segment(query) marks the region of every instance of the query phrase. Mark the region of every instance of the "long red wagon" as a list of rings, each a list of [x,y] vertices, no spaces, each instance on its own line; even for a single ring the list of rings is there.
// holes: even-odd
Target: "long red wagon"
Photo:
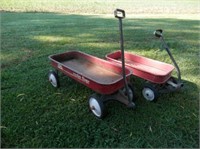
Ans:
[[[92,112],[95,116],[99,118],[103,118],[106,114],[106,110],[104,104],[111,100],[116,100],[126,105],[130,108],[134,109],[135,105],[134,101],[135,101],[134,93],[132,85],[128,82],[131,74],[131,71],[127,68],[125,68],[125,64],[123,61],[121,66],[113,63],[99,58],[79,51],[69,51],[60,54],[56,54],[49,56],[51,63],[52,67],[54,67],[55,71],[50,71],[48,76],[49,80],[54,87],[59,87],[58,72],[61,72],[67,76],[95,91],[95,93],[89,97],[89,107]],[[114,16],[120,19],[125,15],[124,11],[117,9]],[[118,13],[122,14],[122,17],[118,15]],[[122,47],[121,51],[124,52],[123,49]],[[121,57],[124,58],[124,56]]]
[[[123,88],[124,84],[122,75],[122,71],[121,67],[112,63],[99,58],[79,51],[71,51],[63,53],[49,56],[49,58],[51,61],[51,65],[57,70],[61,72],[66,75],[91,89],[100,94],[111,94],[117,91],[122,88]],[[126,78],[129,80],[131,73],[130,69],[126,69]],[[52,84],[52,85],[57,86],[55,81],[52,79],[50,80]]]
[[[128,93],[130,97],[130,101],[127,95],[124,86],[124,80],[122,74],[123,72],[121,67],[108,61],[99,58],[79,51],[70,51],[59,54],[56,54],[49,56],[50,61],[52,66],[54,67],[56,71],[49,71],[49,80],[54,87],[59,87],[58,71],[61,72],[67,76],[84,85],[96,92],[96,93],[92,95],[89,99],[89,106],[94,115],[99,118],[103,118],[106,114],[106,110],[104,106],[105,103],[110,100],[116,100],[121,102],[130,107],[134,108],[135,104],[133,103],[134,99],[134,95],[133,89],[129,83],[128,88]],[[130,81],[129,80],[131,73],[130,69],[125,69],[126,81]]]

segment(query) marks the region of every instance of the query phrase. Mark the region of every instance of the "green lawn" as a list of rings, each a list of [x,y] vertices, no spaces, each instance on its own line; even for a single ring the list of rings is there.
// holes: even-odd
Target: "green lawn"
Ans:
[[[123,3],[123,1],[115,2],[112,1],[104,2],[98,0],[85,2],[60,0],[60,3],[52,0],[47,1],[33,0],[29,1],[21,0],[17,1],[11,0],[1,0],[0,5],[1,15],[1,146],[4,147],[48,148],[52,147],[59,148],[74,147],[78,148],[87,147],[99,147],[104,148],[108,147],[129,148],[199,148],[199,89],[200,85],[199,76],[199,41],[200,37],[199,32],[199,20],[197,12],[198,1],[192,0],[177,1],[172,4],[166,1],[159,3],[160,9],[153,5],[159,0],[153,0],[152,4],[155,10],[151,11],[151,3],[148,1],[134,5],[134,1]],[[61,88],[57,89],[53,88],[48,81],[48,71],[52,69],[48,59],[49,55],[63,52],[71,50],[78,50],[102,58],[108,53],[119,49],[119,42],[118,22],[112,14],[113,10],[117,7],[122,5],[127,12],[127,18],[123,20],[124,28],[125,50],[134,53],[169,63],[171,63],[166,51],[162,50],[160,41],[154,37],[152,33],[155,29],[162,28],[164,31],[164,36],[171,49],[172,52],[180,67],[184,84],[184,88],[179,92],[168,94],[162,94],[156,103],[151,103],[144,100],[141,94],[142,85],[144,81],[135,77],[131,77],[131,82],[135,89],[137,97],[137,110],[130,110],[120,103],[114,102],[108,103],[107,108],[109,113],[104,120],[98,120],[89,112],[88,105],[88,98],[93,92],[93,91],[65,76],[60,75]],[[168,15],[164,8],[171,8],[172,12]],[[132,4],[134,8],[137,6],[138,10],[131,10]],[[191,11],[187,11],[190,7],[194,7]],[[70,4],[65,7],[65,3]],[[162,9],[162,13],[157,14]],[[176,72],[172,74],[176,77]],[[173,9],[176,5],[177,10]],[[88,13],[83,15],[82,12]],[[90,6],[94,6],[92,10]]]

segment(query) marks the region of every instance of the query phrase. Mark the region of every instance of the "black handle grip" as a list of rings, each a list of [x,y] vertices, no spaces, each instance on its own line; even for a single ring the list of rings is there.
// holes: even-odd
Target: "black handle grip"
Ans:
[[[116,9],[114,12],[114,16],[117,18],[121,18],[121,19],[125,18],[125,11],[121,9]]]
[[[159,38],[162,37],[163,30],[161,29],[157,29],[159,30],[154,31],[154,35]]]

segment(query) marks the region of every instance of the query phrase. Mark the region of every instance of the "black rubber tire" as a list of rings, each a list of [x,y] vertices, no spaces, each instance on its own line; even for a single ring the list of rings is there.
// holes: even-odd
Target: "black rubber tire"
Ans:
[[[104,104],[102,98],[101,100],[101,96],[95,93],[96,94],[91,95],[88,100],[89,106],[90,111],[98,118],[101,119],[105,118],[105,117],[107,114],[107,112]]]

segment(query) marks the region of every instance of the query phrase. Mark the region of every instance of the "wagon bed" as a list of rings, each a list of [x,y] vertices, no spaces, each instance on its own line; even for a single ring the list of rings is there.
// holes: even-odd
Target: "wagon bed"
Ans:
[[[104,84],[111,84],[115,82],[115,81],[120,79],[123,77],[118,73],[116,73],[112,71],[106,69],[97,65],[98,64],[92,63],[92,62],[82,58],[78,57],[76,58],[75,58],[61,62],[63,65],[71,69],[76,69],[76,72],[79,72],[81,75],[86,76],[92,80],[94,80],[99,83]]]
[[[124,85],[123,83],[122,70],[120,66],[112,63],[108,61],[90,55],[79,51],[69,51],[71,52],[67,52],[59,54],[48,56],[51,61],[52,66],[56,69],[62,72],[66,75],[81,83],[95,91],[102,94],[111,94],[117,91],[123,87]],[[132,72],[128,69],[126,69],[126,76],[128,80]]]
[[[174,68],[174,66],[169,64],[151,59],[141,56],[127,52],[125,52],[125,62],[127,67],[132,70],[133,75],[137,76],[144,79],[152,82],[155,83],[161,84],[167,81],[171,76],[171,74]],[[121,51],[116,51],[107,55],[106,56],[107,60],[108,60],[115,63],[121,63]]]

